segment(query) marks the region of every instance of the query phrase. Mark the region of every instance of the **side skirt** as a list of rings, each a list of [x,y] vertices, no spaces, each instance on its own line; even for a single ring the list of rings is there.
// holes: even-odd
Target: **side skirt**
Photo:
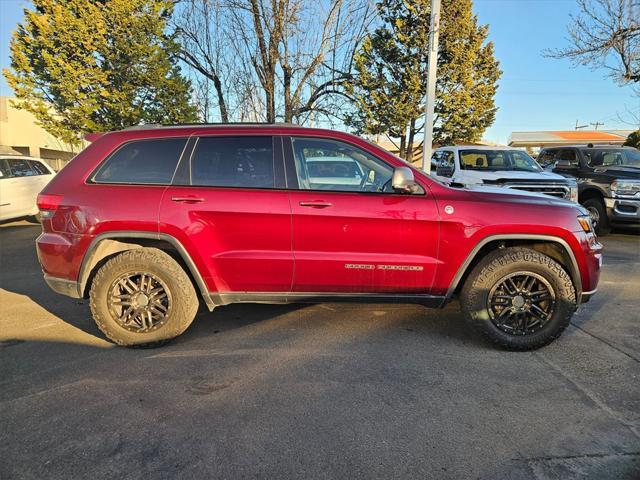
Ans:
[[[226,293],[210,292],[211,299],[217,305],[226,305],[234,303],[265,303],[269,304],[296,303],[329,303],[336,302],[379,303],[410,303],[419,304],[433,308],[443,307],[446,302],[446,296],[436,296],[424,294],[393,294],[355,293],[309,292],[291,292],[287,293],[273,292],[232,292]]]

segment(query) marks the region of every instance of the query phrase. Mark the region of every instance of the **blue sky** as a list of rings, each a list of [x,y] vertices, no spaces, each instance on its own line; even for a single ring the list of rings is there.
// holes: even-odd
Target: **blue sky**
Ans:
[[[542,51],[547,48],[556,48],[566,45],[566,26],[569,21],[569,14],[576,12],[576,0],[474,0],[474,8],[481,23],[489,25],[490,38],[494,43],[497,57],[501,63],[503,74],[495,103],[499,108],[494,125],[487,130],[484,137],[494,142],[505,143],[512,131],[573,129],[577,119],[582,125],[594,122],[605,122],[603,129],[631,129],[632,127],[620,121],[617,115],[625,113],[625,109],[640,112],[640,98],[634,95],[630,88],[617,86],[604,70],[593,71],[586,67],[573,67],[568,61],[543,58]],[[29,3],[24,0],[0,0],[0,64],[3,69],[9,64],[8,44],[12,31],[22,17],[22,8]],[[11,92],[2,76],[0,80],[0,94],[10,96]]]

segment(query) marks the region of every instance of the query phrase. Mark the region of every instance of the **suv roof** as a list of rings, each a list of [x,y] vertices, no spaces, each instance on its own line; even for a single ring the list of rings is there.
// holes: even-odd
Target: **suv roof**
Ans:
[[[485,150],[489,151],[500,150],[525,151],[524,149],[520,148],[513,147],[507,146],[492,146],[470,145],[457,145],[453,146],[446,146],[440,147],[435,150],[445,149],[457,151],[466,149],[477,150]]]
[[[613,148],[626,149],[632,149],[635,147],[620,145],[616,145],[610,144],[612,145],[602,144],[578,144],[574,145],[559,145],[547,147],[543,147],[541,150],[559,149],[568,148],[605,148],[609,149]]]

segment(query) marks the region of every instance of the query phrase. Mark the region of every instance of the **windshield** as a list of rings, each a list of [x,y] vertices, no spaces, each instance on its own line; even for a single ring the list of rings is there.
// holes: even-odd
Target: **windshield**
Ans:
[[[636,149],[626,149],[618,148],[616,149],[586,149],[582,151],[583,154],[587,160],[589,166],[594,167],[623,166],[637,167],[640,168],[640,151]]]
[[[516,171],[539,172],[543,169],[525,152],[520,150],[496,150],[476,149],[460,150],[460,169],[467,170],[496,171]]]

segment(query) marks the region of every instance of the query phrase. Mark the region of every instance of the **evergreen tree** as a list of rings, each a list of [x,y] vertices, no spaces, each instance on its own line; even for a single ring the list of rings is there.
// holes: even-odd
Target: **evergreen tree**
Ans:
[[[640,130],[638,130],[633,132],[629,135],[624,143],[624,146],[630,146],[635,148],[640,149]]]
[[[426,81],[430,17],[430,0],[380,0],[377,5],[382,25],[364,39],[354,59],[354,71],[350,82],[346,86],[348,93],[355,99],[356,111],[346,122],[362,133],[383,134],[400,139],[400,156],[412,160],[415,135],[421,130]],[[434,141],[439,144],[452,144],[458,141],[477,141],[493,122],[496,110],[494,98],[501,73],[491,42],[487,42],[488,26],[478,26],[477,18],[472,12],[472,0],[442,0],[435,112]]]
[[[11,68],[3,71],[17,98],[16,106],[33,113],[40,124],[53,135],[71,144],[78,144],[84,133],[118,129],[142,123],[176,123],[196,120],[195,108],[190,104],[190,84],[181,74],[174,57],[178,47],[172,38],[164,33],[174,4],[173,0],[32,0],[33,10],[25,9],[25,18],[14,33],[10,44]]]

